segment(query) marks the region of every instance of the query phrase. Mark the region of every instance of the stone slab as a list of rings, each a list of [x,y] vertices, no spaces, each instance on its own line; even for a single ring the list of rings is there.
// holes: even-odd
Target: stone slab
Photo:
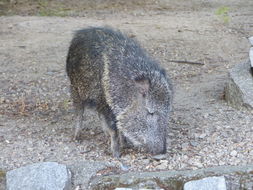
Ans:
[[[235,65],[230,71],[229,74],[229,81],[226,86],[225,91],[225,98],[228,103],[234,107],[239,108],[237,109],[246,108],[252,110],[253,108],[253,75],[252,75],[249,61],[243,63]]]
[[[109,167],[115,167],[114,165],[108,162],[89,161],[83,161],[81,162],[75,163],[71,165],[67,166],[70,170],[72,174],[72,183],[73,189],[85,189],[85,190],[89,189],[89,183],[92,177],[96,175],[98,171],[105,169]]]
[[[118,175],[104,176],[94,178],[91,182],[90,188],[94,190],[108,189],[125,188],[140,189],[145,187],[147,189],[161,189],[182,190],[187,182],[194,180],[198,180],[203,178],[210,177],[224,176],[226,180],[226,184],[229,189],[237,189],[241,187],[248,187],[252,185],[253,181],[253,165],[248,165],[244,166],[222,166],[218,167],[195,170],[177,171],[172,171],[150,172],[132,172]]]
[[[184,190],[227,190],[226,186],[226,182],[224,176],[220,176],[218,177],[211,177],[205,178],[198,180],[188,181],[190,182],[185,183],[184,188]]]
[[[6,182],[7,190],[70,190],[71,188],[71,174],[69,170],[67,169],[65,165],[59,164],[55,162],[41,162],[43,163],[38,163],[29,165],[16,169],[7,172],[6,177]]]

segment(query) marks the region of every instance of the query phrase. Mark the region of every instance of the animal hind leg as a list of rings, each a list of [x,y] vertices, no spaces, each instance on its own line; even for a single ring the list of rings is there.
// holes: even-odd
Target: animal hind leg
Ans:
[[[84,104],[80,97],[78,90],[78,89],[71,85],[70,88],[71,92],[71,96],[73,100],[73,105],[75,109],[75,116],[76,122],[74,128],[74,135],[73,140],[76,141],[76,140],[79,141],[81,140],[80,135],[80,129],[82,128],[83,124],[83,120],[84,108]]]

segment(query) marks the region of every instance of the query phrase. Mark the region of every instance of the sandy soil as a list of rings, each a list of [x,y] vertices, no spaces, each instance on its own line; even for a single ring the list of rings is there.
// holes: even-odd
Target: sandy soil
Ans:
[[[224,89],[228,76],[229,68],[248,59],[249,44],[247,38],[253,35],[253,0],[238,1],[234,0],[227,4],[222,1],[182,1],[170,2],[162,1],[143,8],[138,6],[131,10],[131,4],[125,9],[108,9],[71,12],[76,17],[48,17],[26,16],[0,16],[0,144],[0,168],[7,170],[31,163],[42,161],[56,161],[62,163],[71,163],[83,160],[103,160],[118,164],[118,161],[112,158],[109,149],[109,143],[102,132],[96,115],[90,114],[90,128],[83,130],[83,142],[80,144],[72,141],[73,111],[69,94],[69,83],[65,71],[65,61],[69,44],[75,30],[85,27],[107,25],[119,29],[135,38],[161,63],[173,80],[175,87],[175,94],[174,109],[168,134],[169,142],[167,158],[161,161],[152,160],[149,155],[131,150],[125,150],[122,157],[123,162],[129,166],[131,170],[189,169],[193,169],[221,165],[244,165],[248,163],[253,163],[253,113],[245,110],[237,110],[229,106],[224,100]],[[203,63],[205,65],[195,65],[169,62],[171,60],[185,60]],[[229,7],[228,14],[216,14],[217,10],[223,10]]]

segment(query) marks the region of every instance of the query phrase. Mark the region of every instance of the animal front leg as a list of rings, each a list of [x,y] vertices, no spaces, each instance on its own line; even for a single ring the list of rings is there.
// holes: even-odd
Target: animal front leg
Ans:
[[[119,143],[120,139],[117,131],[112,131],[111,129],[110,133],[111,141],[111,149],[113,156],[113,157],[118,158],[120,157],[120,141]]]
[[[84,107],[83,107],[79,109],[78,108],[77,113],[76,122],[74,134],[74,139],[75,141],[79,141],[81,140],[80,129],[82,128],[83,124],[83,119]]]

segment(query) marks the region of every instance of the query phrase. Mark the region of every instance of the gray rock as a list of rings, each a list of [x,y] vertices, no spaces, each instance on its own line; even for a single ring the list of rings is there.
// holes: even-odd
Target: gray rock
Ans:
[[[222,177],[211,177],[205,178],[198,180],[191,181],[187,182],[184,186],[184,190],[226,190],[226,184],[224,176],[220,176]]]
[[[249,52],[249,56],[250,60],[251,68],[253,67],[253,47],[251,47]]]
[[[7,190],[70,190],[71,188],[71,174],[69,170],[67,169],[65,165],[60,164],[53,162],[46,162],[42,163],[39,163],[33,164],[16,169],[7,172],[6,177],[6,182]]]
[[[252,47],[253,45],[253,36],[249,38],[249,40],[251,44]]]
[[[229,104],[239,109],[243,107],[252,110],[253,108],[253,79],[252,75],[250,71],[250,66],[249,62],[247,62],[239,64],[232,68],[229,74],[230,79],[226,86],[225,91],[225,98]]]
[[[160,155],[155,155],[151,157],[156,160],[157,160],[157,161],[166,159],[167,157],[167,155],[165,154],[158,154]]]
[[[73,179],[72,183],[74,187],[72,188],[76,189],[76,187],[79,187],[81,189],[89,189],[89,182],[91,178],[97,174],[97,172],[110,167],[110,168],[117,167],[107,162],[100,162],[88,161],[84,161],[82,162],[81,162],[68,166],[71,172],[73,177],[72,179]]]
[[[131,172],[119,175],[103,176],[93,178],[90,184],[91,190],[111,189],[120,188],[120,187],[136,189],[146,188],[149,189],[183,189],[185,184],[190,181],[197,180],[209,177],[216,176],[224,176],[226,180],[226,186],[230,189],[240,189],[237,187],[250,187],[253,183],[253,165],[247,165],[245,166],[222,166],[218,167],[195,170],[175,171],[149,172]],[[223,190],[222,188],[218,190]]]

